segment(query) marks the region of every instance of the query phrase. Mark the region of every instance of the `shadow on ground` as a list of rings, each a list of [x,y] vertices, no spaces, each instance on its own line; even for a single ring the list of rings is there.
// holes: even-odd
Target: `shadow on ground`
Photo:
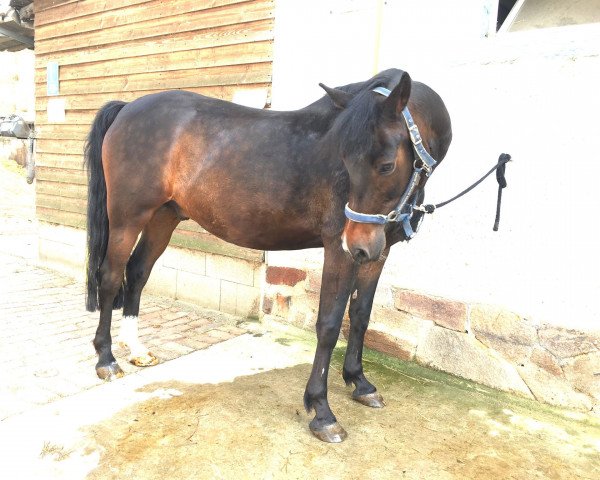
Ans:
[[[85,436],[93,441],[88,452],[101,452],[98,465],[88,476],[93,479],[124,478],[162,479],[167,478],[339,478],[484,479],[557,479],[600,478],[600,427],[595,421],[503,394],[410,364],[369,353],[366,363],[369,375],[387,400],[388,406],[380,410],[370,409],[350,400],[351,390],[341,382],[341,353],[336,351],[330,379],[330,402],[340,421],[349,432],[349,438],[341,445],[327,445],[312,437],[306,426],[310,418],[301,409],[301,398],[311,367],[305,364],[236,378],[233,382],[214,384],[193,384],[167,381],[149,384],[138,391],[155,394],[149,399],[124,409],[106,421],[85,428]]]

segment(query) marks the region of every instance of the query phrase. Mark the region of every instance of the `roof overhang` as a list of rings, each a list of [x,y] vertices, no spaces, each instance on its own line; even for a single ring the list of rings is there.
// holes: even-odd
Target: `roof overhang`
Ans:
[[[34,16],[33,7],[33,0],[0,0],[0,51],[7,51],[16,52],[27,48],[34,49],[34,35],[33,20]]]

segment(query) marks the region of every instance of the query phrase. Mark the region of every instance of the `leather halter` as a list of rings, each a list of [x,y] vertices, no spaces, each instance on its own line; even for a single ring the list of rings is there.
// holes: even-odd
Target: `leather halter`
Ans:
[[[345,207],[345,215],[349,220],[359,223],[366,223],[384,225],[390,223],[396,223],[401,222],[407,239],[411,239],[416,233],[413,229],[410,223],[414,210],[425,211],[423,205],[416,205],[418,195],[415,194],[423,174],[428,177],[432,172],[437,162],[426,150],[422,142],[422,138],[418,129],[407,106],[401,111],[409,132],[412,145],[416,155],[413,165],[413,172],[406,188],[398,204],[391,212],[386,215],[380,214],[366,214],[357,212],[351,209],[347,203]],[[382,87],[377,87],[372,91],[387,97],[392,93],[389,89]],[[409,205],[408,201],[414,195],[414,199]]]

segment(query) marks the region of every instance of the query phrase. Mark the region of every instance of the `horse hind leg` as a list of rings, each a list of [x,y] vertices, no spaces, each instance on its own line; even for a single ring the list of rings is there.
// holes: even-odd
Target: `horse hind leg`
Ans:
[[[111,380],[122,377],[124,373],[118,364],[112,352],[112,338],[110,333],[112,317],[113,302],[122,284],[125,267],[140,232],[153,212],[148,212],[139,216],[134,221],[124,222],[113,222],[110,228],[106,254],[99,270],[99,283],[98,296],[100,311],[100,319],[93,343],[98,355],[98,362],[96,366],[96,372],[100,379]]]
[[[124,297],[123,318],[121,324],[119,336],[119,345],[129,349],[130,353],[128,361],[134,365],[142,367],[151,366],[158,363],[157,357],[139,340],[138,329],[138,320],[142,290],[147,282],[154,264],[166,248],[170,240],[172,233],[180,221],[176,209],[167,203],[157,210],[142,232],[140,239],[126,266],[126,279]]]

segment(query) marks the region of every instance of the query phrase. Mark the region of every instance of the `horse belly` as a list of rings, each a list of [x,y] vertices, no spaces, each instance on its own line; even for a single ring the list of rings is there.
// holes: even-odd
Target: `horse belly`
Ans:
[[[314,181],[306,171],[307,167],[288,160],[292,156],[289,145],[278,137],[282,134],[270,124],[266,132],[259,134],[265,128],[264,121],[240,121],[232,128],[235,118],[222,118],[218,115],[207,112],[190,123],[177,137],[177,147],[170,149],[172,199],[178,204],[185,216],[194,220],[207,231],[224,240],[248,248],[271,250],[298,249],[319,246],[321,242],[321,212],[313,200],[321,194]]]
[[[193,220],[210,233],[225,241],[244,247],[262,250],[291,250],[318,247],[322,246],[321,233],[318,223],[309,215],[287,210],[272,204],[265,205],[255,199],[240,200],[242,196],[213,193],[196,195],[196,201],[177,202],[183,214]]]

